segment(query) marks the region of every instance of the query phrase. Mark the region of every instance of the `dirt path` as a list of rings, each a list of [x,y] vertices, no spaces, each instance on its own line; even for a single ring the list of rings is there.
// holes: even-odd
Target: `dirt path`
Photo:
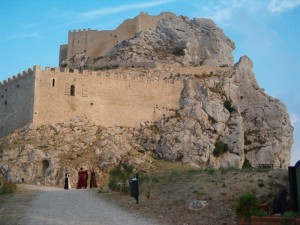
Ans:
[[[25,210],[24,204],[21,211],[17,208],[21,205],[16,204],[9,209],[5,206],[7,212],[15,211],[15,219],[12,224],[12,214],[9,218],[5,219],[6,214],[2,215],[0,214],[0,224],[4,225],[8,224],[13,225],[82,225],[133,225],[155,225],[155,222],[141,217],[136,214],[131,214],[125,211],[109,202],[105,201],[101,194],[97,193],[93,190],[78,190],[74,189],[68,190],[63,190],[62,188],[52,187],[42,187],[30,185],[25,185],[21,188],[34,191],[27,197],[27,209]],[[18,200],[15,195],[15,200]],[[2,207],[2,213],[4,212]]]

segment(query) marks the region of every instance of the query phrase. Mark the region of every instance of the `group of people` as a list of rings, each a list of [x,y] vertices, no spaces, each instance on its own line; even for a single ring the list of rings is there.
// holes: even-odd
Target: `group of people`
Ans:
[[[86,189],[88,185],[88,176],[89,178],[88,172],[87,170],[83,170],[83,168],[81,167],[78,173],[78,178],[77,189]],[[90,188],[97,188],[98,186],[96,180],[96,175],[94,171],[94,169],[91,170],[90,184]]]
[[[82,166],[78,172],[78,176],[77,189],[86,189],[88,186],[88,179],[89,177],[88,170],[83,170]],[[96,175],[94,169],[92,169],[90,175],[90,188],[97,188],[98,186],[96,180]],[[70,180],[70,176],[67,169],[66,173],[65,171],[65,176],[64,189],[69,190],[67,189],[71,189]]]

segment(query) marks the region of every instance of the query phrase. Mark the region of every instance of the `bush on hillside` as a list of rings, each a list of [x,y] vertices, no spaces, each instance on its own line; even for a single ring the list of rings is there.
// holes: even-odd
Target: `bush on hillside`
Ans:
[[[10,194],[15,192],[17,189],[17,187],[15,183],[8,181],[0,180],[0,195],[6,194]]]
[[[110,178],[109,176],[109,180],[108,187],[113,191],[119,191],[124,193],[128,193],[129,189],[128,184],[128,182],[133,173],[133,168],[132,166],[121,163],[118,165],[109,172]]]
[[[184,56],[185,55],[185,51],[183,50],[186,48],[182,47],[176,47],[172,50],[172,54],[176,56]]]
[[[228,146],[227,144],[222,142],[223,141],[216,141],[215,146],[215,150],[214,148],[213,155],[216,157],[218,157],[228,151]]]
[[[231,113],[235,111],[235,110],[232,105],[232,101],[230,100],[226,100],[224,103],[224,107]]]
[[[252,215],[256,215],[260,210],[259,203],[256,196],[254,194],[246,193],[239,196],[236,202],[235,208],[235,212],[237,216],[247,218],[251,218]]]

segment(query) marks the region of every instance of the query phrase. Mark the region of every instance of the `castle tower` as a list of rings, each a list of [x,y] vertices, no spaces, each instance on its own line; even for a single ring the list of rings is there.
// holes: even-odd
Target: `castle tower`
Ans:
[[[59,66],[67,58],[71,58],[74,54],[78,53],[82,53],[90,57],[95,58],[101,56],[103,56],[111,49],[116,45],[124,40],[131,38],[135,36],[136,32],[142,31],[146,31],[150,29],[155,29],[159,20],[166,18],[172,18],[177,16],[172,13],[168,12],[164,12],[156,16],[151,16],[146,13],[142,12],[135,18],[126,20],[114,30],[103,30],[101,31],[88,29],[69,31],[68,34],[68,44],[61,45],[60,47]]]

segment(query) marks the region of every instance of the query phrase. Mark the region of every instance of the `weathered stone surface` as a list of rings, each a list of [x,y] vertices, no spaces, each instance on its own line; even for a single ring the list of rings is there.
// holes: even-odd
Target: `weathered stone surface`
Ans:
[[[234,66],[231,53],[234,45],[211,20],[201,19],[190,20],[184,16],[163,20],[158,23],[156,30],[138,33],[134,38],[122,42],[115,46],[106,57],[93,61],[82,55],[77,55],[66,65],[72,68],[97,67],[103,63],[130,62],[161,61],[171,63],[158,65],[150,75],[143,67],[139,71],[144,77],[161,82],[184,82],[179,108],[168,110],[172,113],[157,118],[155,122],[143,122],[133,127],[97,127],[84,116],[75,118],[69,121],[38,127],[31,125],[0,139],[0,173],[8,179],[16,181],[37,182],[44,184],[56,185],[63,183],[63,173],[67,168],[70,172],[73,185],[77,180],[77,171],[81,166],[87,169],[95,168],[100,180],[105,180],[109,171],[120,163],[130,164],[138,171],[146,171],[153,167],[153,158],[160,157],[173,162],[178,162],[204,168],[208,167],[219,168],[235,167],[241,168],[247,161],[255,168],[262,164],[269,164],[276,168],[288,168],[290,161],[291,148],[293,141],[293,130],[285,106],[280,101],[269,96],[259,87],[252,70],[253,65],[250,59],[244,55]],[[184,47],[185,56],[174,56],[171,51],[175,47]],[[220,143],[225,146],[222,151],[215,146]],[[201,65],[201,67],[190,67]],[[129,74],[131,69],[127,68]]]
[[[155,30],[142,31],[136,34],[136,36],[130,39],[124,40],[111,49],[106,55],[95,60],[80,53],[75,54],[72,58],[65,60],[61,66],[80,69],[87,68],[98,68],[110,65],[116,65],[130,63],[151,62],[158,61],[178,64],[186,66],[195,66],[204,65],[215,66],[228,65],[233,66],[233,61],[232,50],[234,50],[235,45],[212,20],[201,18],[191,20],[183,16],[160,19]],[[182,49],[185,55],[180,55],[173,54],[176,49]]]

